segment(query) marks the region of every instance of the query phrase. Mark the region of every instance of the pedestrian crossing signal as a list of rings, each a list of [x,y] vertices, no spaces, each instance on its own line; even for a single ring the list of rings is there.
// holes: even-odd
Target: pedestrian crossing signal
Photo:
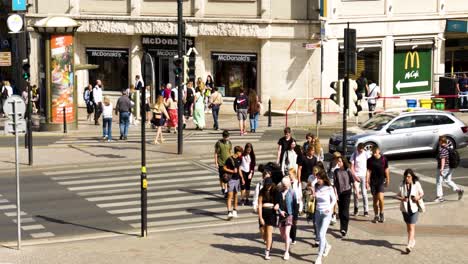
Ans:
[[[175,65],[174,71],[175,75],[179,76],[182,72],[183,71],[182,66],[182,59],[177,57],[174,60],[174,67]]]
[[[338,106],[341,106],[342,100],[342,95],[341,97],[342,91],[342,82],[340,81],[334,81],[332,82],[331,82],[330,86],[335,92],[330,95],[330,99],[335,102]]]

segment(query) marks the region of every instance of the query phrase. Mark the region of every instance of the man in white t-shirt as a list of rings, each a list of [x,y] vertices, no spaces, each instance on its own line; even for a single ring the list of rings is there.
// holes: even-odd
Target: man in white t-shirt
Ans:
[[[359,143],[355,152],[351,156],[350,160],[351,164],[351,170],[355,178],[354,184],[358,186],[352,189],[359,190],[362,194],[363,203],[364,211],[364,216],[368,218],[368,199],[366,185],[367,161],[367,159],[371,157],[371,153],[364,150],[364,143]],[[359,193],[355,191],[354,194],[354,216],[358,216],[359,200]]]
[[[377,101],[377,97],[380,97],[381,95],[380,87],[374,82],[371,80],[369,80],[368,91],[368,98],[369,96],[368,103],[369,113],[369,117],[370,119],[373,115],[373,111],[375,110]]]
[[[93,97],[95,110],[95,114],[94,118],[95,122],[95,125],[99,125],[99,119],[102,113],[103,108],[102,107],[102,102],[103,98],[102,91],[102,84],[101,80],[97,80],[96,83],[95,87],[93,89]]]

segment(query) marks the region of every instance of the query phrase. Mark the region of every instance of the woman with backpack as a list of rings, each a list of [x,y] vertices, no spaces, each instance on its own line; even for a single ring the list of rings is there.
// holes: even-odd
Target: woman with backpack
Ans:
[[[284,153],[282,162],[281,163],[281,171],[283,172],[283,176],[288,176],[289,169],[293,168],[296,172],[298,168],[297,160],[298,158],[298,154],[296,151],[296,141],[292,140],[289,145],[288,150]]]
[[[291,228],[293,224],[294,219],[298,219],[298,207],[297,198],[294,191],[291,187],[291,181],[289,177],[283,177],[281,189],[279,196],[279,210],[278,208],[279,216],[279,225],[280,233],[282,238],[285,242],[285,253],[283,257],[284,260],[288,260],[290,256],[289,255],[289,250],[291,242],[290,236]]]
[[[338,213],[340,221],[340,232],[343,238],[345,237],[348,231],[349,216],[349,212],[350,200],[352,192],[352,188],[354,185],[354,178],[348,164],[343,157],[338,157],[336,163],[338,167],[334,172],[334,185],[336,192],[338,196]]]
[[[91,118],[91,117],[94,111],[94,107],[93,98],[92,92],[93,88],[91,84],[88,84],[88,85],[85,89],[83,96],[83,98],[85,102],[87,110],[87,121],[93,120]]]

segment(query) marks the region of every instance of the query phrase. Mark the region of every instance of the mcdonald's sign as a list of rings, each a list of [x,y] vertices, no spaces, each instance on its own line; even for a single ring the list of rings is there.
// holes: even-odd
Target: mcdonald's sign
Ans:
[[[420,60],[418,51],[409,51],[406,53],[405,62],[405,70],[408,70],[408,58],[410,62],[410,68],[414,68],[414,64],[416,61],[416,68],[419,69],[420,67]]]
[[[401,94],[423,92],[430,92],[432,89],[432,49],[420,49],[416,50],[408,49],[406,50],[395,50],[394,55],[393,94]]]

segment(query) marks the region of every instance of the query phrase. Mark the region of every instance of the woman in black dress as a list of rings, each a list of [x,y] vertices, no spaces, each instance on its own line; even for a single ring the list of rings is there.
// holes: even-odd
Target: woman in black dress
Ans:
[[[266,247],[265,254],[265,259],[270,259],[270,252],[272,245],[272,238],[273,228],[276,224],[275,198],[277,194],[277,189],[275,184],[271,182],[267,182],[264,186],[260,192],[258,200],[258,214],[260,226],[263,227],[264,231],[263,233]]]

